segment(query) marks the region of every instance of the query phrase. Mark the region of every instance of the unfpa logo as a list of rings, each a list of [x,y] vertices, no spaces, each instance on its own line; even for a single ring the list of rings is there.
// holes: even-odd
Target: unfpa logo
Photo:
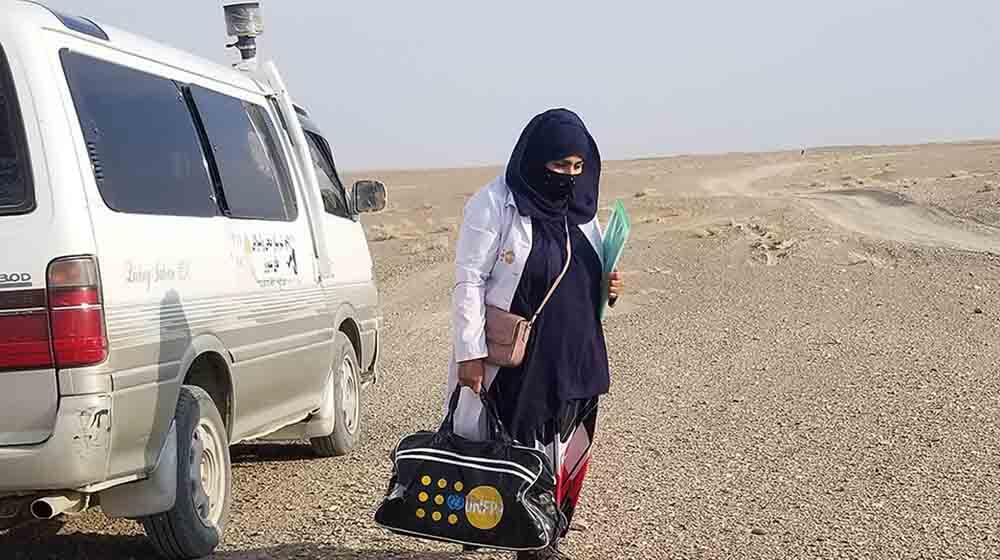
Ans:
[[[502,519],[504,508],[502,496],[496,488],[489,486],[474,487],[465,497],[460,494],[464,489],[464,484],[460,481],[456,481],[453,486],[455,494],[444,495],[449,485],[446,479],[440,479],[435,482],[430,475],[423,475],[419,481],[423,488],[417,495],[419,505],[415,512],[417,518],[421,520],[429,519],[435,522],[441,522],[446,518],[441,511],[437,511],[438,507],[445,506],[447,511],[455,512],[447,515],[447,522],[452,526],[460,523],[459,513],[463,511],[470,525],[481,530],[489,530],[495,528]],[[429,492],[437,491],[443,492],[432,496]]]
[[[465,512],[469,522],[472,526],[482,530],[492,529],[498,525],[502,519],[504,507],[502,497],[496,488],[489,486],[480,486],[471,490],[465,499]]]

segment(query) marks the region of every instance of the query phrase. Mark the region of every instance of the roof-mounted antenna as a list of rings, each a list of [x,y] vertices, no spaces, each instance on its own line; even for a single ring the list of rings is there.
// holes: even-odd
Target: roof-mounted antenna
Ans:
[[[224,10],[227,28],[227,35],[237,38],[236,42],[228,45],[227,48],[236,47],[240,52],[242,61],[233,66],[240,67],[252,66],[256,61],[257,50],[256,39],[264,30],[260,2],[240,2],[223,6]]]

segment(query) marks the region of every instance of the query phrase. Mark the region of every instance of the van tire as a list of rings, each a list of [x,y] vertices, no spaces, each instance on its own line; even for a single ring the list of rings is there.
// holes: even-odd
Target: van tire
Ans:
[[[226,428],[215,404],[207,392],[199,387],[186,385],[181,387],[174,419],[177,437],[177,484],[175,505],[171,510],[141,519],[148,538],[162,557],[172,560],[189,560],[203,557],[212,553],[222,540],[231,502],[231,474],[229,448]],[[207,489],[201,484],[208,468],[209,483],[215,487]],[[206,497],[216,498],[214,502]]]
[[[333,396],[335,420],[333,432],[326,436],[311,438],[311,445],[315,453],[322,457],[342,456],[348,454],[359,444],[362,434],[362,410],[363,398],[358,357],[350,340],[343,332],[338,332],[335,341],[335,360],[332,367],[330,386],[326,390],[333,390]]]

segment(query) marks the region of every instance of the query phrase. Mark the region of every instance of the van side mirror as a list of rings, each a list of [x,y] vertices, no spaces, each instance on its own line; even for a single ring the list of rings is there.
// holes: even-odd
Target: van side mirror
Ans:
[[[384,184],[378,181],[372,180],[362,180],[355,183],[353,187],[353,193],[354,209],[357,214],[379,212],[385,209],[387,201],[387,192]]]

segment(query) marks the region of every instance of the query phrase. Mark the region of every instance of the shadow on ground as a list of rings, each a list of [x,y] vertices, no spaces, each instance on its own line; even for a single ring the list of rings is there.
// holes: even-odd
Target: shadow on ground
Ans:
[[[65,522],[55,520],[25,524],[0,535],[0,559],[12,560],[100,559],[119,560],[156,558],[156,553],[143,536],[131,535],[110,535],[79,533],[63,535],[58,533]]]
[[[93,533],[58,534],[65,522],[57,520],[39,522],[33,522],[0,534],[0,557],[4,560],[142,560],[159,558],[143,535],[109,535]],[[476,555],[469,556],[454,552],[424,552],[406,551],[390,548],[383,550],[357,550],[319,543],[296,543],[267,547],[220,552],[208,558],[215,560],[328,560],[350,559],[367,560],[444,560],[475,559]]]
[[[316,460],[317,456],[307,443],[294,442],[292,443],[259,443],[239,444],[231,447],[230,453],[233,465],[241,465],[270,462],[286,462],[309,460]]]
[[[338,547],[333,545],[321,545],[313,543],[298,543],[245,551],[238,551],[219,553],[212,557],[215,560],[256,560],[313,559],[317,560],[336,559],[381,560],[445,560],[474,559],[477,555],[463,555],[457,552],[453,553],[443,552],[422,552],[394,550],[356,550]]]

